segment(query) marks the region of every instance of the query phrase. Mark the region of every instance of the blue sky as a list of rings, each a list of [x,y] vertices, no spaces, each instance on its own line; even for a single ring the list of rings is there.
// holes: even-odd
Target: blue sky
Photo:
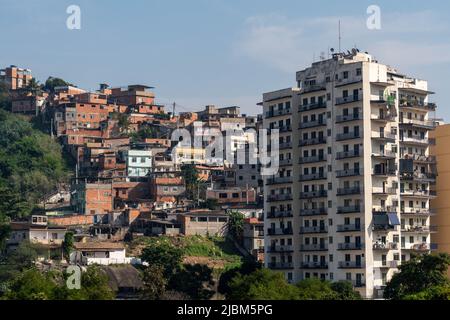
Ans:
[[[193,0],[189,1],[161,0],[110,1],[106,0],[0,0],[0,66],[14,64],[30,68],[41,82],[49,76],[61,77],[83,88],[95,90],[102,81],[114,86],[141,83],[156,86],[155,92],[162,103],[178,102],[181,111],[198,110],[208,103],[221,106],[238,105],[247,113],[256,113],[260,110],[256,105],[264,92],[295,85],[295,72],[307,66],[330,47],[337,47],[337,20],[342,19],[343,48],[350,49],[355,45],[363,51],[368,51],[382,62],[397,67],[400,71],[416,77],[429,80],[430,88],[438,93],[432,99],[440,104],[437,116],[450,121],[450,111],[446,105],[446,96],[450,91],[450,18],[450,4],[446,1],[389,1],[269,0]],[[81,7],[81,30],[66,29],[66,8],[73,3]],[[373,4],[381,7],[381,30],[366,29],[367,7]]]

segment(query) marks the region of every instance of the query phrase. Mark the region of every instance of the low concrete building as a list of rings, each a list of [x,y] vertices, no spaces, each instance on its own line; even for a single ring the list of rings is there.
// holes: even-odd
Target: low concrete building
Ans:
[[[223,236],[227,234],[228,215],[223,211],[191,211],[191,212],[179,214],[177,218],[181,225],[181,231],[184,235],[188,236],[195,235],[200,235],[204,236],[208,235]]]
[[[80,242],[74,244],[74,250],[71,254],[70,259],[71,263],[77,264],[88,265],[96,264],[101,265],[126,264],[141,264],[138,258],[126,257],[126,252],[124,244],[120,242]]]
[[[254,256],[257,261],[264,262],[264,222],[262,219],[254,218],[248,218],[244,220],[243,239],[243,244],[244,248]]]

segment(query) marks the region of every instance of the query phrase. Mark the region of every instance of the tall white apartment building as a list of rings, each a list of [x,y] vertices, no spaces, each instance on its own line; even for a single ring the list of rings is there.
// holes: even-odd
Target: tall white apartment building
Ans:
[[[307,69],[297,72],[297,89],[287,89],[264,94],[263,99],[264,118],[263,127],[269,129],[280,129],[280,168],[277,176],[265,177],[265,263],[267,267],[284,272],[287,280],[294,282],[313,277],[332,281],[349,280],[364,297],[373,298],[382,297],[383,289],[403,261],[407,261],[412,253],[422,253],[431,251],[430,234],[435,230],[430,224],[430,200],[435,196],[431,187],[435,181],[436,164],[434,158],[429,156],[429,146],[434,142],[427,136],[434,127],[433,119],[436,106],[429,102],[428,82],[404,76],[389,66],[378,63],[371,55],[354,50],[351,54],[334,54],[333,58],[314,63]]]

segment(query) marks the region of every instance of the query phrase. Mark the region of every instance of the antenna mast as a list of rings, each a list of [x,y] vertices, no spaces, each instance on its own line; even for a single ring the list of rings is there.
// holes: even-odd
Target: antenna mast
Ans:
[[[339,19],[338,25],[339,41],[339,53],[341,53],[341,22]]]

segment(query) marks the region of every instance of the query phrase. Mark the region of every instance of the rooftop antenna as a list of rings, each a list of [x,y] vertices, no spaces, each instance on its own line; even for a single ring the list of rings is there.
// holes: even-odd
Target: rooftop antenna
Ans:
[[[339,19],[338,25],[339,41],[339,53],[341,53],[341,22]]]

